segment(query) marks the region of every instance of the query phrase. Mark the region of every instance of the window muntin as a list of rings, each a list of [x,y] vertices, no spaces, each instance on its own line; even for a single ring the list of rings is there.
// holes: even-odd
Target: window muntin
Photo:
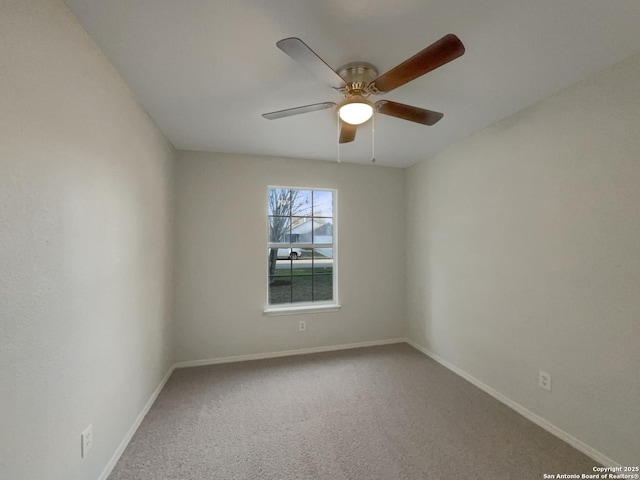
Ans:
[[[336,194],[335,190],[273,187],[268,188],[268,306],[277,306],[336,303],[336,261],[335,208]]]

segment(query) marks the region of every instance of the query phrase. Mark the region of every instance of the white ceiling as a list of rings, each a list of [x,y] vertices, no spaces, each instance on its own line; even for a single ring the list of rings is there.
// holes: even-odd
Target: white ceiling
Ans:
[[[640,51],[640,0],[179,0],[66,0],[67,5],[134,91],[144,108],[177,148],[183,149],[335,160],[337,153],[337,126],[335,111],[327,110],[276,120],[264,120],[261,113],[339,99],[338,95],[275,46],[279,39],[298,36],[334,69],[355,60],[371,62],[383,73],[448,33],[455,33],[467,47],[464,56],[381,97],[445,113],[444,117],[436,126],[428,127],[378,114],[375,123],[375,154],[378,165],[407,167],[484,127],[629,56]],[[341,146],[340,153],[343,162],[370,163],[372,147],[370,123],[359,128],[355,142]]]

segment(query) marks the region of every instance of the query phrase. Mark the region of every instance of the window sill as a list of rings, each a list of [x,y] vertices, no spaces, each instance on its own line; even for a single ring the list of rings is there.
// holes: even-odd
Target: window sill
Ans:
[[[321,304],[317,305],[303,305],[275,307],[277,306],[267,307],[264,311],[264,316],[274,316],[293,315],[314,313],[331,312],[339,311],[342,306],[338,304]]]

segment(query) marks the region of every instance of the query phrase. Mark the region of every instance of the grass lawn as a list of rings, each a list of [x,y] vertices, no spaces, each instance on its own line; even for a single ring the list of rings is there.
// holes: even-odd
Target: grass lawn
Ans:
[[[332,273],[326,274],[311,274],[311,269],[294,269],[294,274],[291,276],[291,270],[276,270],[273,283],[269,285],[269,304],[275,304],[305,302],[329,300],[333,300],[333,277]],[[308,271],[309,273],[302,273],[302,271]]]

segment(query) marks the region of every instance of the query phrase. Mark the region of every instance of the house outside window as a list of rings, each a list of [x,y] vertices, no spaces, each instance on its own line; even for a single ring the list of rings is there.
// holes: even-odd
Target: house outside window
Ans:
[[[279,307],[295,307],[337,305],[337,277],[336,190],[290,187],[268,187],[268,270],[267,274],[268,294],[268,308]]]

